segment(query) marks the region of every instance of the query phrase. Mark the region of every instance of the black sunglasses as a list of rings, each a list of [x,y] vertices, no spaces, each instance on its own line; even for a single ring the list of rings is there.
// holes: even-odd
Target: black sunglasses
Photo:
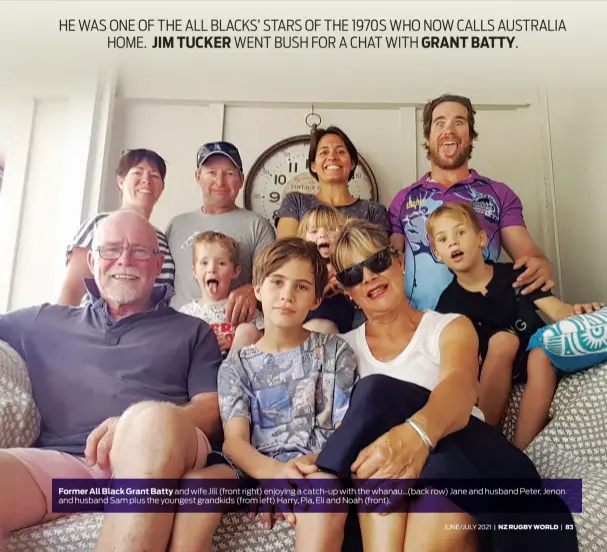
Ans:
[[[379,274],[387,270],[392,264],[393,257],[396,253],[395,248],[389,247],[372,255],[363,261],[341,271],[336,274],[336,280],[346,288],[352,288],[363,282],[363,268],[365,267],[375,274]]]

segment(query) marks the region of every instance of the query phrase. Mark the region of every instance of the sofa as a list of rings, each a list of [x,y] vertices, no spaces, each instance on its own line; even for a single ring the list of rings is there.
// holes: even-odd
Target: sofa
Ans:
[[[550,422],[526,451],[542,476],[548,478],[583,478],[583,512],[574,515],[581,552],[601,552],[607,550],[607,363],[570,376],[561,381],[551,407]],[[0,448],[15,446],[30,446],[36,439],[39,428],[39,417],[33,400],[25,362],[6,344],[0,341]],[[101,521],[102,514],[72,514],[51,522],[23,529],[12,534],[6,542],[7,552],[85,552],[93,549]],[[278,523],[270,533],[243,514],[231,514],[224,517],[214,539],[213,550],[217,552],[256,551],[270,552],[292,550],[294,545],[293,529],[285,522]],[[513,435],[522,388],[517,386],[512,392],[503,425],[504,434],[511,439]]]

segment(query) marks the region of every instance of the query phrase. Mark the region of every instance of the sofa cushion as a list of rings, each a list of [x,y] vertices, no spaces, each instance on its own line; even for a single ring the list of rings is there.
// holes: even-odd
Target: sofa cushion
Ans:
[[[24,361],[9,345],[4,342],[0,341],[0,448],[19,447],[26,447],[32,445],[38,436],[40,424],[40,417],[32,396],[31,384]]]
[[[73,514],[42,525],[26,528],[16,532],[6,542],[6,552],[59,552],[63,551],[84,552],[93,552],[102,519],[102,514]],[[251,521],[246,514],[235,513],[224,515],[214,537],[213,552],[239,552],[247,550],[257,550],[265,552],[287,552],[294,549],[294,529],[285,521],[276,523],[271,531],[263,529],[259,521]]]
[[[556,367],[565,372],[576,372],[607,361],[607,307],[593,313],[573,316],[542,328],[533,335],[528,348],[541,347]]]

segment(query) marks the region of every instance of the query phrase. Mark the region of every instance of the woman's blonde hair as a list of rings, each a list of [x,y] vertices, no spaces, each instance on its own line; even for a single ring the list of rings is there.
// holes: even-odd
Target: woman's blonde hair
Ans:
[[[343,229],[336,242],[333,253],[331,256],[331,263],[338,272],[353,265],[352,259],[356,252],[366,258],[380,250],[390,247],[390,241],[385,227],[364,220],[354,219],[348,219],[345,224]]]
[[[307,211],[302,218],[298,226],[297,237],[304,239],[312,221],[313,221],[317,229],[320,227],[334,230],[341,230],[344,226],[346,222],[346,217],[333,207],[321,204]]]

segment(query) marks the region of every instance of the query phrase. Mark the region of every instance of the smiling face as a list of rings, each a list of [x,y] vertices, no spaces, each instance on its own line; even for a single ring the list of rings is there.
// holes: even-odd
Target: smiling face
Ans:
[[[243,176],[239,169],[225,156],[217,154],[209,157],[196,172],[196,178],[202,190],[205,209],[229,209],[235,207],[235,202],[239,192],[243,184]]]
[[[335,134],[325,134],[318,143],[315,159],[311,164],[311,170],[317,175],[319,182],[347,184],[352,166],[352,160],[345,144],[342,138]]]
[[[200,287],[203,299],[208,299],[212,301],[218,301],[228,298],[232,282],[240,273],[240,267],[234,265],[231,259],[231,252],[225,247],[219,243],[215,242],[213,243],[199,243],[195,245],[195,250],[196,258],[193,270],[193,273]]]
[[[164,183],[160,171],[155,165],[145,159],[131,167],[125,175],[117,177],[117,183],[123,194],[123,205],[128,205],[133,207],[142,214],[148,217],[163,191],[164,187]]]
[[[348,295],[365,313],[370,320],[375,316],[386,314],[401,304],[405,298],[403,282],[404,263],[402,254],[391,255],[391,265],[381,272],[376,273],[364,266],[362,270],[362,283],[346,289]],[[373,248],[353,249],[348,257],[347,267],[363,262],[379,252],[386,249],[380,244],[374,244]]]
[[[128,305],[146,305],[157,277],[162,270],[163,256],[158,253],[158,244],[156,231],[146,219],[133,211],[120,211],[109,216],[102,221],[95,234],[93,248],[88,254],[89,266],[102,297],[113,307]]]
[[[454,272],[464,272],[484,263],[483,254],[483,248],[487,242],[487,234],[483,231],[477,231],[465,218],[448,215],[439,216],[434,222],[431,239],[434,253],[439,260],[443,262]]]
[[[316,296],[315,274],[311,261],[295,258],[287,261],[266,277],[261,285],[255,287],[255,295],[262,304],[265,325],[283,329],[292,328],[301,328],[309,312],[318,307],[320,301]]]
[[[443,102],[433,110],[429,136],[425,142],[428,149],[428,155],[431,163],[445,170],[455,170],[467,164],[471,150],[472,142],[468,120],[468,109],[463,105],[456,102]]]

